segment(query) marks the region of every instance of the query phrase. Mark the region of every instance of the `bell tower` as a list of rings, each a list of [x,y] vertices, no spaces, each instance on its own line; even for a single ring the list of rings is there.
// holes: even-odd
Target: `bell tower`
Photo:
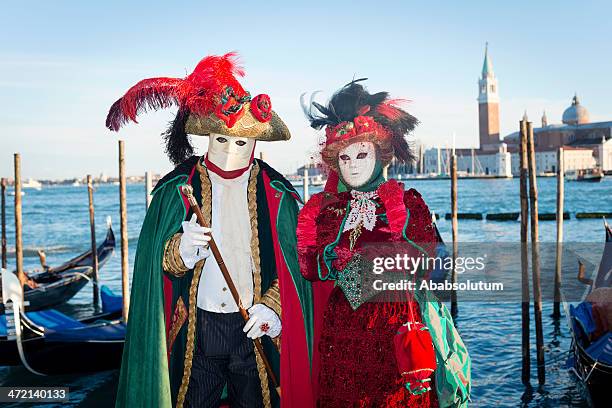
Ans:
[[[479,86],[479,94],[478,98],[479,108],[479,134],[480,150],[496,150],[497,146],[500,142],[499,115],[499,100],[497,79],[495,76],[491,60],[488,54],[488,43],[486,43],[484,61],[481,76],[478,82]]]

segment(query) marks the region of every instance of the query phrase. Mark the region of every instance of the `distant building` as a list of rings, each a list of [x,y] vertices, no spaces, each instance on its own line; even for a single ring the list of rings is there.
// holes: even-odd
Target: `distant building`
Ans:
[[[507,150],[505,143],[499,143],[497,146],[497,151],[492,150],[492,146],[489,147],[490,150],[486,152],[476,149],[456,149],[455,152],[457,159],[457,172],[464,175],[506,177],[512,177],[511,160],[511,155]],[[446,148],[433,148],[426,150],[424,157],[424,169],[423,173],[434,175],[450,175],[450,156],[452,153],[452,149]]]
[[[497,151],[499,147],[500,139],[499,105],[498,82],[493,70],[492,62],[488,53],[488,44],[485,48],[485,53],[481,76],[478,82],[479,88],[478,100],[479,110],[479,147],[481,151]]]
[[[492,61],[489,55],[487,44],[481,74],[478,82],[479,142],[479,147],[472,149],[455,149],[457,160],[457,172],[469,175],[481,176],[512,177],[511,156],[505,143],[500,142],[499,94],[498,81],[493,69]],[[449,175],[449,160],[452,149],[435,147],[425,151],[423,157],[423,174]]]
[[[591,123],[589,112],[580,102],[576,94],[570,106],[562,113],[562,124],[550,124],[545,110],[541,119],[541,127],[534,129],[534,144],[536,156],[536,170],[538,174],[553,173],[557,170],[557,152],[560,146],[564,148],[564,166],[566,170],[591,169],[597,167],[608,173],[612,173],[612,121]],[[486,45],[482,71],[478,82],[479,146],[473,149],[455,149],[458,172],[478,176],[484,175],[500,177],[510,177],[519,175],[519,132],[514,132],[500,141],[499,107],[500,103],[498,81],[493,69],[492,61]],[[427,150],[420,156],[422,163],[416,164],[421,173],[443,175],[449,174],[450,149],[435,147]]]
[[[590,123],[589,111],[581,104],[577,95],[575,95],[570,106],[562,114],[562,124],[549,124],[545,112],[542,117],[541,127],[534,129],[534,144],[538,165],[538,172],[553,172],[556,164],[556,153],[559,147],[564,147],[564,166],[566,170],[588,169],[598,167],[607,172],[612,172],[612,121]],[[504,138],[504,142],[508,145],[509,150],[514,153],[518,151],[519,133],[515,132]],[[554,156],[554,165],[546,165],[546,159],[539,159],[538,156]],[[517,174],[514,169],[518,166],[513,166],[513,174]]]
[[[564,163],[565,171],[584,169],[590,169],[596,167],[596,162],[591,149],[578,147],[564,146]],[[545,148],[536,150],[536,171],[539,174],[554,173],[557,171],[557,149],[549,148]],[[520,160],[518,151],[511,154],[512,166],[511,171],[513,176],[520,176]]]
[[[325,171],[324,166],[320,163],[318,164],[307,164],[309,165],[299,167],[296,172],[299,176],[303,176],[304,174],[304,168],[308,169],[308,173],[310,177],[324,175]]]

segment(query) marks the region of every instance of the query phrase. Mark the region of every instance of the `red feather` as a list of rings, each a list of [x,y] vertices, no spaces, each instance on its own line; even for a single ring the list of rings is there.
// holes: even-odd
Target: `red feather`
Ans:
[[[127,91],[125,95],[114,103],[110,109],[106,121],[106,126],[110,129],[116,131],[123,125],[130,121],[137,122],[136,116],[150,109],[155,110],[168,108],[175,105],[200,115],[206,115],[214,112],[216,107],[221,103],[221,94],[230,86],[236,99],[248,95],[234,76],[244,76],[244,71],[238,62],[238,56],[234,51],[221,56],[207,56],[199,62],[193,72],[183,79],[163,77],[146,79],[139,82]]]
[[[379,105],[376,109],[377,112],[382,115],[393,121],[399,119],[403,113],[396,105],[407,102],[407,100],[399,99],[389,100],[385,101]]]
[[[193,72],[185,78],[185,82],[189,85],[185,87],[184,101],[190,111],[203,115],[212,113],[220,103],[220,96],[228,86],[231,87],[234,93],[238,97],[242,97],[247,94],[235,77],[236,75],[241,77],[244,76],[244,71],[238,62],[238,56],[234,51],[221,56],[210,56],[206,57],[199,62]]]
[[[153,78],[142,80],[128,90],[125,95],[114,103],[110,109],[106,121],[106,127],[114,131],[118,131],[121,126],[131,120],[137,123],[136,118],[138,114],[145,112],[150,109],[155,110],[167,108],[174,104],[178,105],[177,92],[183,81],[182,79],[161,77],[163,78]]]

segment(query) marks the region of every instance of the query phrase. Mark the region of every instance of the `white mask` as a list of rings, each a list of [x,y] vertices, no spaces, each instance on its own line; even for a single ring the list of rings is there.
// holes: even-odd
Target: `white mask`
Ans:
[[[249,166],[255,144],[255,138],[235,137],[217,134],[210,134],[207,157],[209,161],[225,171],[230,171],[244,168]]]
[[[371,142],[357,142],[347,146],[341,150],[338,155],[338,166],[343,180],[350,188],[358,188],[366,184],[372,176],[376,165],[376,153],[374,144]]]

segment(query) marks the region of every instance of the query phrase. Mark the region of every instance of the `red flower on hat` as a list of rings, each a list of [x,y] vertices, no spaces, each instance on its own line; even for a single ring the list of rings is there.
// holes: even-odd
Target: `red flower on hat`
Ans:
[[[376,122],[372,116],[356,116],[351,123],[351,121],[342,122],[334,127],[327,126],[326,131],[326,136],[327,136],[325,144],[329,145],[339,141],[347,140],[359,135],[366,133],[374,133],[378,138],[385,139],[391,135],[383,126]]]
[[[268,122],[272,117],[272,110],[271,101],[268,95],[264,94],[259,94],[253,98],[250,105],[250,109],[253,115],[258,121],[263,122]]]
[[[243,105],[251,99],[249,94],[247,91],[243,97],[238,97],[231,86],[227,86],[222,93],[220,98],[220,102],[216,107],[214,112],[216,116],[223,120],[228,128],[230,128],[244,115]]]
[[[356,116],[353,121],[355,125],[357,134],[362,133],[370,131],[373,131],[374,129],[377,125],[372,117],[368,116]]]

